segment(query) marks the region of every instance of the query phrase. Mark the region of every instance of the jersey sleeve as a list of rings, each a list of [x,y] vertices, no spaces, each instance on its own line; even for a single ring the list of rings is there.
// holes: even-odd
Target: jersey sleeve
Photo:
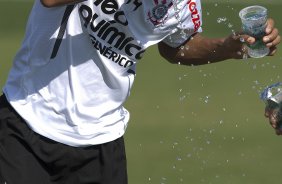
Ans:
[[[185,42],[194,34],[198,32],[202,32],[202,15],[201,4],[200,0],[187,0],[184,5],[180,3],[179,5],[175,6],[175,9],[178,10],[175,15],[178,20],[178,25],[171,32],[163,41],[163,42],[172,47],[177,47],[181,45]]]

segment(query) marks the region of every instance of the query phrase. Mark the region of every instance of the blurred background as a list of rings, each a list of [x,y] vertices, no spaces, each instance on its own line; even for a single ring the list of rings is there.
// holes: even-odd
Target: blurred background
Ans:
[[[230,60],[219,63],[193,67],[170,64],[159,56],[156,47],[150,47],[138,66],[136,80],[130,97],[125,105],[131,112],[131,119],[126,136],[126,143],[128,163],[129,184],[261,184],[282,184],[282,166],[280,157],[282,153],[282,138],[277,136],[269,125],[268,120],[264,118],[264,104],[259,98],[259,94],[266,86],[281,81],[282,55],[280,50],[275,57],[266,57],[262,59]],[[268,8],[270,17],[276,19],[276,25],[282,33],[281,12],[282,1],[278,0],[202,0],[203,34],[209,37],[221,37],[231,34],[233,30],[239,30],[241,25],[238,13],[243,7],[251,5],[262,5]],[[0,0],[0,86],[3,87],[5,81],[14,56],[22,41],[28,14],[32,6],[33,1],[27,0]]]

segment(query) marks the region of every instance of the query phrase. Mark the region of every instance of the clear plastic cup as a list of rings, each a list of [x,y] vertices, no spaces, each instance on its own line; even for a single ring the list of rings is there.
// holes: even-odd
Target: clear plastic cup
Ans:
[[[239,13],[242,23],[242,28],[244,33],[251,36],[256,38],[256,42],[255,43],[251,45],[247,45],[248,49],[248,55],[253,58],[260,58],[265,56],[269,54],[269,48],[267,47],[266,46],[262,40],[263,36],[265,36],[265,32],[267,19],[267,10],[265,7],[259,6],[250,6],[241,10]]]

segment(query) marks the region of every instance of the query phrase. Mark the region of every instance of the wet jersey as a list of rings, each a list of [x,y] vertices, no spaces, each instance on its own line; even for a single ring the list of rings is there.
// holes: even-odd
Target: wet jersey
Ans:
[[[162,41],[173,47],[177,47],[188,39],[193,33],[201,31],[201,8],[199,0],[88,0],[80,3],[50,8],[43,7],[40,0],[36,0],[27,23],[26,34],[21,47],[17,54],[3,90],[10,103],[34,131],[53,140],[72,146],[85,146],[99,144],[114,140],[124,135],[129,119],[129,112],[122,106],[128,97],[136,74],[135,67],[147,48]]]

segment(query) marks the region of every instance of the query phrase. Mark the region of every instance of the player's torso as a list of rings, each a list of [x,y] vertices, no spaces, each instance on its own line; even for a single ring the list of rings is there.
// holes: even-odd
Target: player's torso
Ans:
[[[99,49],[97,46],[100,42],[110,47],[116,52],[124,55],[134,61],[141,59],[145,49],[149,46],[157,43],[169,34],[177,23],[177,13],[172,13],[176,11],[177,5],[172,2],[174,1],[166,0],[123,0],[89,0],[79,4],[78,9],[81,19],[83,25],[87,30],[91,38],[94,48]]]

